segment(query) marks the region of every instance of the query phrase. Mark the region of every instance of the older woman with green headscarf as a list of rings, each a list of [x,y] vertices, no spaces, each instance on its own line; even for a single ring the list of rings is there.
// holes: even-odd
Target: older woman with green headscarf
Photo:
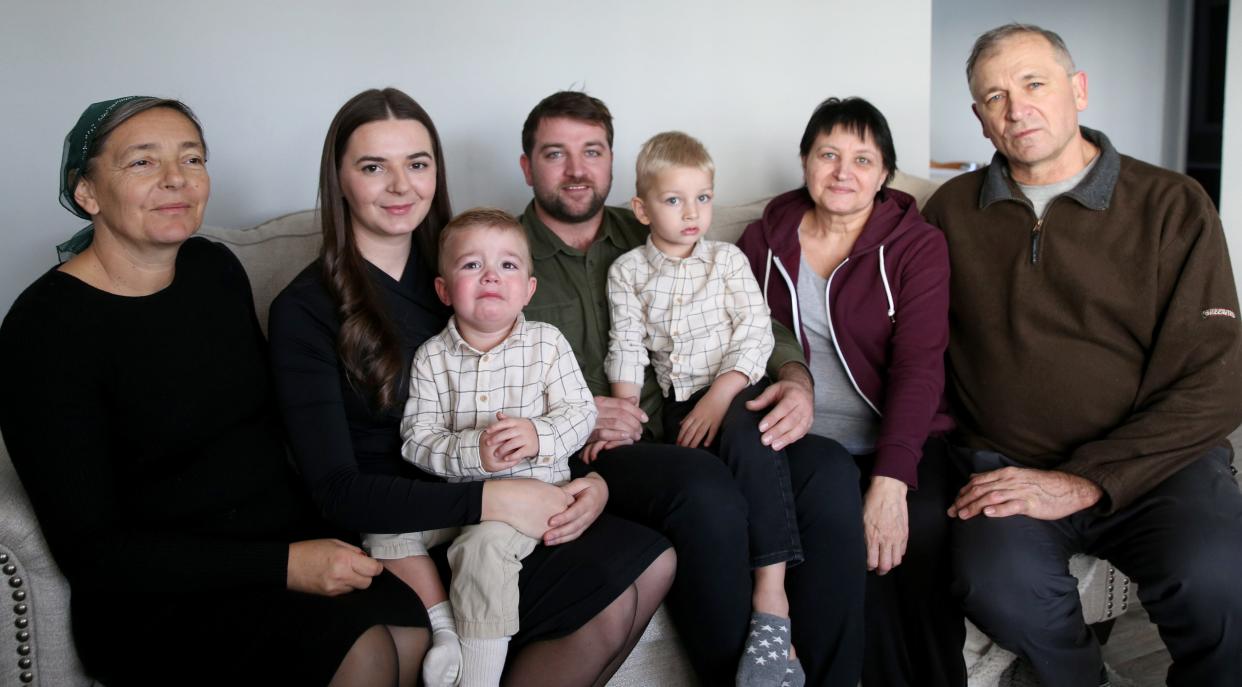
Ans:
[[[72,622],[80,656],[88,672],[108,684],[413,684],[428,641],[427,619],[415,595],[356,547],[327,537],[289,466],[271,397],[265,344],[254,313],[249,283],[238,260],[222,245],[191,237],[200,226],[210,190],[206,146],[199,123],[187,106],[174,100],[130,96],[89,106],[66,139],[60,180],[62,205],[93,223],[62,248],[70,257],[24,290],[0,326],[0,430],[53,553],[72,588]]]

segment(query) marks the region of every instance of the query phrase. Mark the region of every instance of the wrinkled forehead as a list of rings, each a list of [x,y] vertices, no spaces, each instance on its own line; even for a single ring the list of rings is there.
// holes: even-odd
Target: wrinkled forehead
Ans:
[[[99,149],[99,154],[118,154],[134,148],[151,149],[169,141],[177,148],[205,148],[200,131],[194,122],[177,110],[166,107],[155,107],[131,116],[106,135]]]
[[[1003,38],[981,53],[974,67],[969,86],[973,96],[996,85],[990,82],[1002,77],[1014,77],[1060,75],[1070,76],[1074,70],[1072,61],[1043,36],[1037,33],[1021,33]]]

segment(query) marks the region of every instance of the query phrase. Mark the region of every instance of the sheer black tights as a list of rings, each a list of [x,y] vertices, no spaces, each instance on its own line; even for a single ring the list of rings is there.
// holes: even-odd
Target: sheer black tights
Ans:
[[[559,639],[536,642],[526,647],[511,660],[504,679],[505,687],[524,687],[528,685],[604,686],[617,670],[636,644],[671,585],[675,568],[675,553],[670,549],[662,554],[611,604],[575,632]],[[429,634],[425,628],[374,626],[359,636],[341,663],[329,687],[413,687],[417,683],[423,658],[429,645]]]
[[[342,661],[329,685],[333,687],[414,687],[418,681],[422,659],[429,647],[430,633],[424,628],[399,627],[378,625],[370,628],[358,637]]]
[[[635,646],[672,583],[676,562],[674,551],[668,548],[612,603],[574,633],[558,639],[535,642],[525,647],[510,660],[503,682],[506,687],[519,687],[553,685],[572,687],[603,686],[615,673]]]

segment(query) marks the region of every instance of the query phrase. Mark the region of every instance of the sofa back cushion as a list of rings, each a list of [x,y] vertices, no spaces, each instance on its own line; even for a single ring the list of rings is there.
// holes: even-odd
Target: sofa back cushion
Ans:
[[[266,333],[269,306],[278,293],[317,256],[321,243],[320,227],[316,210],[308,210],[281,216],[251,228],[235,229],[203,226],[198,234],[227,245],[243,264],[250,280],[260,325]]]
[[[281,216],[251,228],[237,229],[203,226],[199,234],[227,245],[237,256],[245,268],[250,279],[260,323],[266,333],[268,309],[272,300],[318,253],[320,245],[320,227],[316,210],[306,210]],[[759,218],[770,197],[741,205],[723,205],[716,208],[708,238],[735,243],[748,224]],[[912,194],[921,206],[936,188],[935,182],[898,172],[891,186]]]

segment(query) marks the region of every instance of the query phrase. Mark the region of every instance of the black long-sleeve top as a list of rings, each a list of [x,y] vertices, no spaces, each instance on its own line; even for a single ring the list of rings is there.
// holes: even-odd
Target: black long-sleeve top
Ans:
[[[357,388],[347,377],[338,353],[340,320],[335,302],[326,288],[320,261],[315,261],[300,273],[273,302],[268,327],[276,388],[293,452],[312,497],[324,517],[337,526],[360,532],[383,533],[411,532],[477,523],[481,514],[483,482],[446,484],[421,472],[401,459],[400,423],[408,387],[408,372],[401,375],[398,407],[378,410],[371,391]],[[432,290],[433,275],[422,259],[415,242],[399,282],[368,263],[365,268],[385,307],[401,342],[401,356],[407,368],[416,348],[447,325],[449,312]]]
[[[178,253],[173,283],[161,291],[144,297],[122,297],[102,291],[53,268],[20,295],[0,327],[0,430],[54,556],[72,586],[75,613],[133,584],[135,572],[141,574],[143,593],[180,593],[251,586],[284,588],[289,543],[313,528],[313,512],[287,462],[271,392],[264,342],[255,318],[249,284],[239,261],[224,247],[198,238],[188,240]]]

